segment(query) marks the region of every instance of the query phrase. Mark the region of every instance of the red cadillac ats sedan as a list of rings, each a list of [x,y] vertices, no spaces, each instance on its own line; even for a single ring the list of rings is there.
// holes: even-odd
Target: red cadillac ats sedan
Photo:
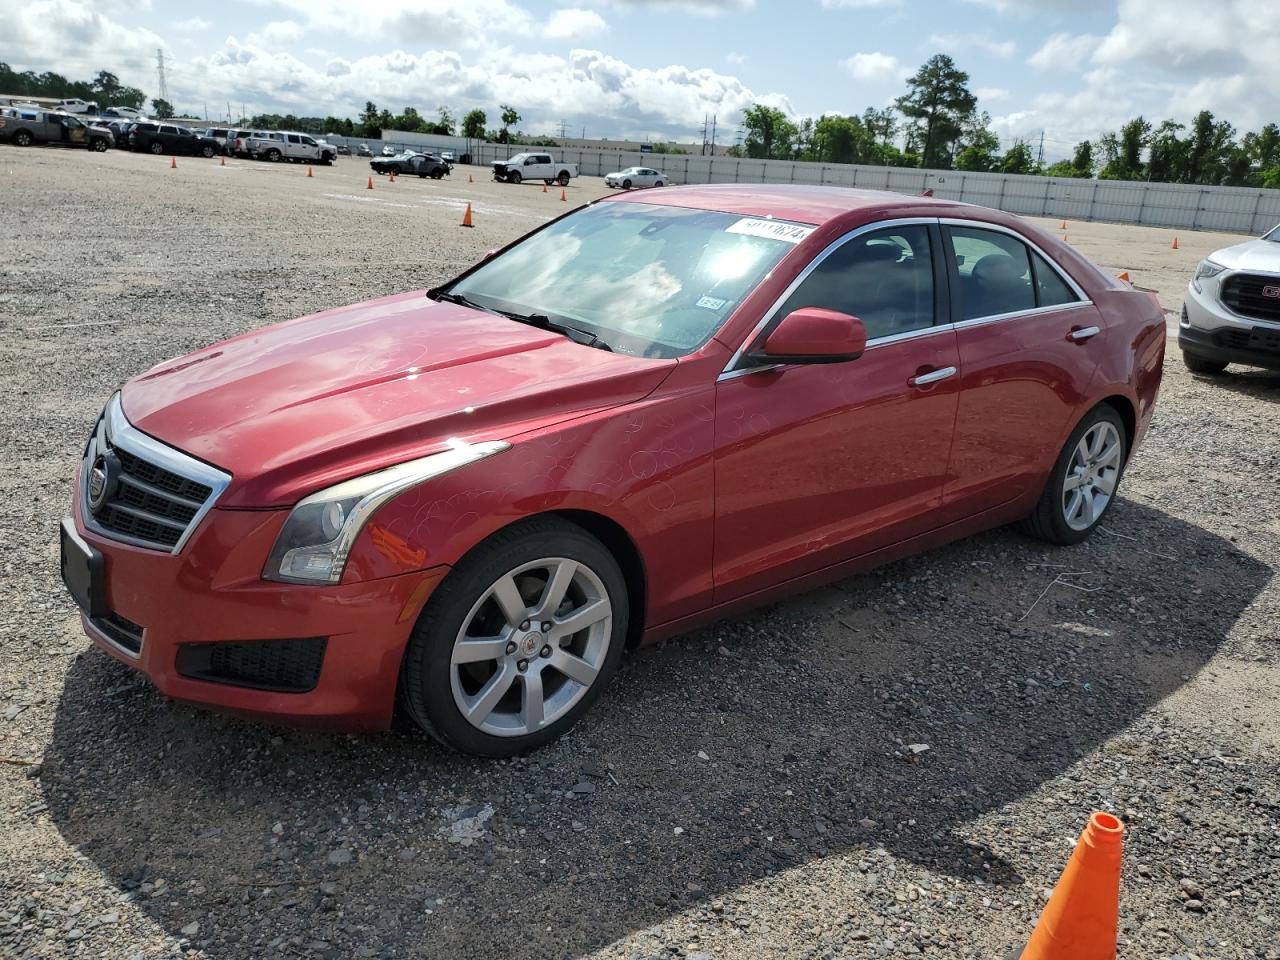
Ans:
[[[539,746],[565,733],[598,697],[626,650],[762,601],[1015,520],[1031,534],[1060,545],[1086,539],[1112,507],[1127,460],[1148,427],[1160,382],[1166,327],[1159,307],[1058,241],[1009,214],[953,202],[833,188],[717,185],[631,193],[588,205],[538,229],[439,287],[318,313],[216,344],[138,375],[109,400],[88,442],[61,537],[61,571],[92,639],[175,698],[242,713],[349,727],[386,727],[396,708],[453,749],[503,757]]]

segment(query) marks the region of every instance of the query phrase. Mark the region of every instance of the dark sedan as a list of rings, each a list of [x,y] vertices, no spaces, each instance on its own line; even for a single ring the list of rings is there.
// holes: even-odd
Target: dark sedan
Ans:
[[[190,129],[173,124],[144,121],[133,125],[129,132],[129,149],[137,151],[144,151],[156,154],[184,154],[199,155],[209,158],[222,151],[221,145],[214,138],[197,134]]]
[[[415,174],[422,178],[428,177],[439,179],[451,173],[451,164],[435,155],[406,152],[392,157],[374,159],[370,163],[372,170],[380,174]]]

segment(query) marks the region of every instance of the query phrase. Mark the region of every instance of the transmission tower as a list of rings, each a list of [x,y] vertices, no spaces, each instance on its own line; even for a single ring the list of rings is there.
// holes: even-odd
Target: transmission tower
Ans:
[[[162,47],[157,49],[156,59],[157,67],[158,93],[158,98],[169,102],[165,71],[165,59]]]
[[[563,140],[567,139],[568,135],[567,121],[562,119],[559,124],[559,139]]]

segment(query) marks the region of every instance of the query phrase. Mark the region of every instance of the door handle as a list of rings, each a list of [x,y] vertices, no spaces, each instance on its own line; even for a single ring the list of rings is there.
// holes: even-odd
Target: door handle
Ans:
[[[946,379],[954,375],[958,372],[956,366],[948,366],[917,375],[908,380],[908,385],[912,387],[920,387],[927,386]]]
[[[1100,327],[1096,326],[1090,326],[1086,327],[1072,329],[1068,336],[1070,340],[1077,342],[1083,342],[1095,336],[1101,332]]]

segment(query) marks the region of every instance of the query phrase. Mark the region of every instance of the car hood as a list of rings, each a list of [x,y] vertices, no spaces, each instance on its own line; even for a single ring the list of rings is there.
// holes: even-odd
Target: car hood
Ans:
[[[145,433],[231,473],[233,479],[218,505],[227,507],[256,508],[290,505],[311,492],[356,475],[445,449],[452,438],[470,442],[507,438],[595,411],[638,400],[657,388],[677,361],[636,358],[584,346],[557,334],[465,307],[428,301],[421,291],[367,302],[268,327],[158,365],[122,387],[123,410],[131,423]]]
[[[1280,273],[1280,242],[1257,239],[1219,250],[1210,255],[1211,260],[1230,269]]]

